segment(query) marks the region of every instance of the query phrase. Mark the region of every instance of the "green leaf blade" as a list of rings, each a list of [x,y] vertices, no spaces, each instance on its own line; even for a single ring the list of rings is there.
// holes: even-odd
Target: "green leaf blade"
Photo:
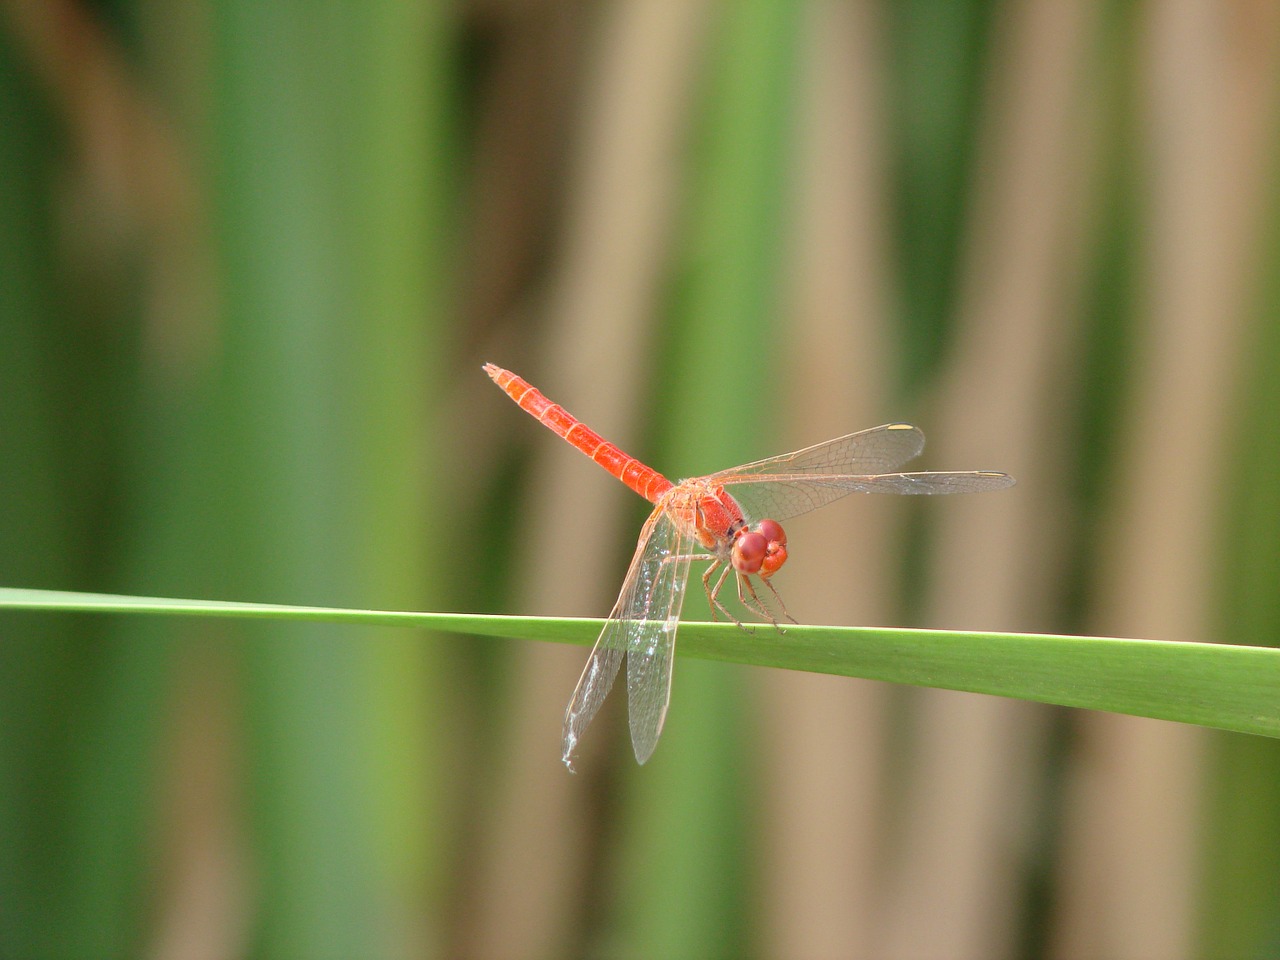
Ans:
[[[684,656],[995,695],[1055,705],[1143,716],[1271,737],[1280,737],[1280,648],[1115,638],[866,627],[790,626],[781,632],[765,624],[743,629],[732,624],[691,622],[681,625],[677,652]],[[602,620],[371,610],[121,596],[0,587],[0,610],[121,613],[239,618],[410,627],[477,636],[504,637],[585,645],[592,643],[603,625]]]

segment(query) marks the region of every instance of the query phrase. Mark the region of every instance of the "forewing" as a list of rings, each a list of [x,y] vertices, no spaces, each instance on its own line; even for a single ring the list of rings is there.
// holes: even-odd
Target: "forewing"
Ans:
[[[664,515],[659,525],[664,536],[655,535],[653,541],[663,540],[660,548],[649,552],[652,564],[653,582],[645,609],[645,619],[631,621],[634,625],[628,636],[628,698],[631,738],[637,762],[643,765],[654,751],[663,727],[670,698],[675,640],[691,561],[692,542]]]
[[[876,475],[892,473],[922,452],[925,441],[923,433],[916,427],[903,423],[891,423],[864,430],[785,454],[757,461],[722,472],[705,479],[712,480],[731,475],[735,477],[773,475]]]
[[[681,549],[681,535],[660,507],[646,521],[617,601],[589,657],[566,712],[563,735],[563,762],[572,769],[572,755],[581,737],[609,693],[624,656],[628,656],[628,694],[632,738],[638,761],[643,763],[652,752],[662,728],[670,692],[672,651],[689,565],[688,549]]]
[[[729,475],[720,480],[752,519],[770,518],[780,521],[805,513],[852,493],[886,493],[910,495],[931,495],[980,492],[1002,489],[1013,485],[1014,478],[1006,474],[988,471],[967,471],[963,472],[924,472],[871,475],[816,475],[804,473],[751,476]]]

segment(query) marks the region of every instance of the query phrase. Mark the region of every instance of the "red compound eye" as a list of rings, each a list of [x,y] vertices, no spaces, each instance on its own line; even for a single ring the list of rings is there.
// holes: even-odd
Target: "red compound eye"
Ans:
[[[781,525],[772,519],[765,519],[756,524],[754,532],[767,540],[766,554],[760,565],[759,575],[766,579],[773,575],[787,560],[786,535]]]
[[[787,542],[785,533],[781,525],[775,521],[770,519],[765,519],[756,524],[755,530],[762,535],[771,543],[781,546],[785,546]]]
[[[769,543],[765,536],[758,532],[751,531],[742,534],[734,541],[731,560],[734,569],[742,573],[753,574],[760,570],[768,551]]]
[[[786,561],[788,555],[786,546],[775,544],[770,544],[766,556],[761,565],[760,576],[767,579],[775,573]]]

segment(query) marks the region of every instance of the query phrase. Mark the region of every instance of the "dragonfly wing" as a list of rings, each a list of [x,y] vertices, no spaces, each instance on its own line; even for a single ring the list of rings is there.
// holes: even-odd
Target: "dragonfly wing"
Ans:
[[[644,604],[644,619],[636,621],[629,638],[628,661],[628,699],[631,736],[637,763],[644,764],[654,751],[663,726],[670,698],[675,640],[690,567],[692,544],[664,514],[644,564],[654,577]]]
[[[1006,474],[988,471],[967,471],[963,472],[924,472],[871,475],[818,475],[807,473],[721,476],[718,481],[726,487],[752,519],[769,518],[780,521],[803,514],[852,493],[885,493],[915,495],[930,495],[979,492],[1002,489],[1014,484],[1014,478]]]
[[[600,708],[613,684],[626,651],[605,645],[605,635],[601,634],[593,648],[566,711],[563,730],[563,747],[562,762],[573,772],[573,755],[582,734]]]
[[[691,558],[680,533],[660,506],[647,519],[618,599],[607,622],[595,644],[566,711],[563,735],[563,762],[572,769],[572,755],[582,735],[606,698],[624,657],[628,657],[628,697],[633,746],[640,764],[649,759],[662,728],[670,693],[673,646]]]
[[[804,475],[877,475],[893,473],[922,452],[925,442],[924,434],[916,427],[903,423],[892,423],[864,430],[817,444],[789,453],[757,461],[713,475],[705,479],[718,481],[727,476]]]

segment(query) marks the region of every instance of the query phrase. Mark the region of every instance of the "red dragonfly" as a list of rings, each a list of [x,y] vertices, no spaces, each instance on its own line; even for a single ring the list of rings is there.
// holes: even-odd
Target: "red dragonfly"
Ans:
[[[606,698],[625,656],[632,745],[639,764],[645,763],[657,745],[669,704],[676,633],[691,561],[711,561],[701,579],[715,620],[717,611],[741,625],[718,595],[732,574],[742,606],[777,626],[777,620],[755,589],[752,576],[771,592],[783,615],[792,620],[770,580],[788,557],[787,538],[780,523],[853,493],[942,494],[998,490],[1014,484],[1008,474],[986,471],[897,473],[897,469],[921,453],[925,439],[920,429],[906,423],[892,423],[857,432],[803,449],[675,484],[602,438],[519,376],[493,364],[484,364],[485,373],[522,408],[655,506],[644,525],[618,598],[593,648],[565,713],[562,760],[569,769],[580,738]]]

